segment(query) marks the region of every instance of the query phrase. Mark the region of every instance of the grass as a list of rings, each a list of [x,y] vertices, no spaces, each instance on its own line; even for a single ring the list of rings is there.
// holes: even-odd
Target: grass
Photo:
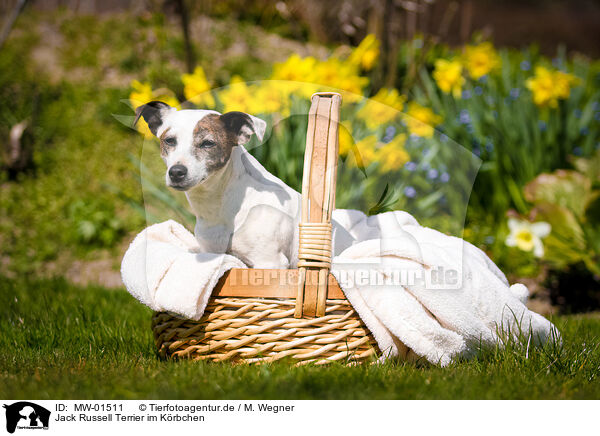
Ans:
[[[399,363],[347,368],[340,365],[294,368],[282,363],[251,367],[183,361],[163,361],[156,357],[150,327],[150,310],[138,303],[124,291],[111,291],[98,287],[79,288],[59,278],[35,281],[0,279],[0,398],[21,399],[134,399],[138,398],[203,399],[521,399],[600,399],[600,346],[600,316],[560,316],[553,319],[563,334],[563,345],[528,350],[515,342],[506,348],[481,351],[479,358],[442,368],[431,366],[420,367]]]

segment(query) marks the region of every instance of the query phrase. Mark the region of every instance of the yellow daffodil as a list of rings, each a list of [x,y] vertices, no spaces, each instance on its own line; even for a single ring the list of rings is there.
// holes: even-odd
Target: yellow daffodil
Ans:
[[[352,52],[348,59],[348,62],[361,68],[365,71],[371,70],[377,61],[380,51],[379,52],[380,41],[372,34],[368,34]]]
[[[308,85],[308,82],[314,82],[315,76],[315,68],[317,61],[315,58],[310,56],[303,58],[296,54],[292,54],[285,62],[275,64],[273,70],[271,77],[272,80],[289,81],[290,91],[297,93],[302,97],[310,97],[314,91],[314,86]]]
[[[283,80],[304,82],[312,80],[313,71],[317,61],[314,57],[310,56],[302,58],[297,54],[293,54],[285,61],[281,63],[276,63],[275,62],[271,79],[278,80]]]
[[[253,113],[260,114],[266,114],[278,112],[283,116],[289,116],[289,98],[290,88],[287,82],[267,80],[258,84],[254,90],[253,109]]]
[[[182,74],[182,80],[184,87],[184,94],[186,99],[197,105],[207,108],[214,108],[215,104],[215,101],[210,91],[211,89],[209,82],[207,81],[205,73],[201,66],[197,66],[192,74]]]
[[[240,76],[234,76],[231,80],[229,86],[218,92],[218,97],[223,106],[223,112],[238,111],[249,113],[253,113],[253,95],[252,91],[243,80]]]
[[[377,138],[373,135],[369,135],[356,143],[356,148],[360,154],[360,162],[357,156],[357,162],[364,167],[366,167],[377,160],[377,151],[375,148],[377,145]]]
[[[500,66],[500,58],[493,46],[490,42],[485,42],[480,44],[472,46],[467,46],[464,51],[463,60],[466,68],[470,76],[474,79],[478,79]]]
[[[534,102],[537,106],[557,108],[559,99],[565,99],[569,97],[571,86],[578,83],[578,79],[573,75],[559,71],[552,71],[542,66],[536,67],[534,76],[528,79],[525,84],[528,89],[532,92]]]
[[[132,90],[129,96],[130,102],[134,109],[150,101],[161,101],[173,107],[179,108],[179,102],[170,90],[164,88],[153,90],[150,84],[146,82],[141,82],[137,80],[133,80],[131,83]],[[152,138],[153,135],[147,125],[143,118],[139,118],[137,125],[137,130],[147,138]]]
[[[529,78],[526,82],[526,86],[533,94],[534,103],[539,106],[544,106],[557,107],[557,98],[554,89],[554,81],[552,72],[544,67],[538,66],[535,71],[535,75],[533,78]]]
[[[404,148],[404,144],[406,140],[406,134],[399,134],[388,143],[381,146],[378,151],[378,160],[380,163],[380,168],[382,172],[388,172],[397,170],[403,167],[405,163],[409,161],[410,157]]]
[[[510,232],[505,242],[507,246],[511,247],[515,247],[515,246],[524,251],[533,251],[534,256],[538,257],[542,257],[544,253],[544,247],[541,239],[549,235],[551,231],[551,227],[549,223],[545,222],[541,222],[531,223],[527,221],[513,218],[509,218],[508,225]]]
[[[569,96],[571,87],[579,83],[579,79],[573,75],[560,71],[555,71],[554,74],[555,94],[558,99],[567,99]]]
[[[357,166],[365,168],[377,160],[377,152],[376,147],[378,143],[377,139],[375,135],[370,135],[355,143],[357,154],[355,152],[355,162]]]
[[[435,66],[433,74],[433,77],[440,89],[447,94],[452,93],[455,98],[460,98],[462,87],[465,81],[464,77],[462,75],[462,63],[458,60],[452,60],[450,61],[442,59],[435,60]]]
[[[370,135],[355,143],[349,132],[350,130],[346,124],[344,124],[340,131],[340,155],[345,156],[353,152],[354,159],[347,161],[352,165],[364,168],[375,162],[379,162],[379,170],[382,172],[388,172],[396,170],[403,167],[410,157],[404,148],[404,144],[406,140],[406,135],[402,134],[395,136],[390,142],[386,143],[379,141],[375,135]]]
[[[347,70],[339,59],[335,58],[331,58],[326,61],[319,62],[315,68],[315,81],[320,84],[324,85],[328,85],[335,86],[336,82],[338,82],[345,73],[346,72],[342,70]]]
[[[130,94],[129,99],[134,109],[141,105],[153,100],[153,93],[152,88],[150,84],[146,82],[141,82],[137,80],[133,80],[131,83],[132,90]]]
[[[340,156],[346,156],[352,149],[354,142],[353,138],[351,134],[352,130],[352,125],[347,121],[341,122],[338,131],[339,151]]]
[[[434,127],[443,121],[442,117],[436,114],[429,108],[424,107],[415,102],[410,102],[408,108],[405,119],[409,132],[421,137],[428,138],[433,136]]]
[[[164,88],[153,90],[150,84],[146,82],[140,82],[134,79],[131,83],[132,90],[130,94],[129,99],[134,109],[150,101],[161,101],[168,104],[173,107],[179,107],[179,102],[170,90]]]
[[[399,94],[396,89],[391,89],[381,88],[377,94],[367,101],[363,107],[355,114],[360,118],[364,120],[368,128],[372,130],[393,120],[402,111],[406,97]]]
[[[346,103],[359,100],[363,90],[369,83],[368,78],[360,76],[357,65],[332,57],[324,61],[317,60],[313,57],[302,58],[295,53],[284,62],[275,64],[271,78],[273,80],[286,81],[290,82],[289,88],[291,92],[295,93],[304,98],[310,97],[315,92],[329,89],[344,92],[344,99]]]
[[[368,78],[360,76],[355,68],[351,65],[336,58],[331,58],[326,61],[318,62],[315,68],[315,83],[336,89],[340,89],[357,95],[361,95],[364,87],[369,83]]]

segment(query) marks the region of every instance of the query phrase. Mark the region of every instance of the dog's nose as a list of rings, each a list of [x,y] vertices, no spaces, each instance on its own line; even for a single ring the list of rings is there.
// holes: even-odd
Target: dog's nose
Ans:
[[[187,174],[187,168],[183,165],[178,164],[171,167],[168,172],[169,174],[170,179],[174,182],[179,182],[183,180]]]

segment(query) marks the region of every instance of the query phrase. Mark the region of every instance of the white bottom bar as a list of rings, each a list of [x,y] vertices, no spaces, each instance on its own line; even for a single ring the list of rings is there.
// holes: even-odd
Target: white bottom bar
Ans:
[[[48,425],[42,435],[105,435],[109,432],[114,435],[137,433],[141,435],[189,434],[250,435],[299,435],[390,434],[497,435],[518,435],[527,433],[547,435],[581,434],[596,433],[598,401],[283,401],[84,401],[31,401],[37,408],[28,405],[16,404],[26,400],[5,401],[6,408],[0,419],[3,433],[10,421],[18,420],[14,433],[19,435],[38,434],[30,430],[43,429],[44,409],[50,412]]]

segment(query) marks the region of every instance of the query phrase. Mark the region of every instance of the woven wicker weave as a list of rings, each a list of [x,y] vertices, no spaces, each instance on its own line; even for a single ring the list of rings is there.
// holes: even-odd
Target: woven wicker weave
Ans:
[[[346,299],[334,277],[329,272],[331,261],[331,216],[335,195],[335,183],[338,153],[337,134],[341,98],[337,93],[313,94],[308,126],[302,193],[303,199],[300,232],[298,270],[232,270],[225,274],[215,289],[202,317],[199,321],[187,320],[166,312],[155,313],[151,324],[160,357],[174,357],[201,360],[251,363],[270,362],[285,358],[299,364],[321,364],[338,361],[350,364],[372,361],[379,353],[375,340]],[[261,285],[253,285],[257,277],[261,278]],[[270,283],[266,277],[274,277]]]
[[[198,322],[177,318],[167,313],[156,313],[152,323],[156,341],[161,357],[174,356],[201,360],[242,362],[249,363],[270,362],[285,358],[301,364],[312,362],[319,364],[335,361],[360,362],[373,359],[376,354],[376,344],[360,319],[346,300],[327,300],[325,317],[298,319],[294,317],[295,300],[289,299],[214,298],[207,306],[204,317]]]

